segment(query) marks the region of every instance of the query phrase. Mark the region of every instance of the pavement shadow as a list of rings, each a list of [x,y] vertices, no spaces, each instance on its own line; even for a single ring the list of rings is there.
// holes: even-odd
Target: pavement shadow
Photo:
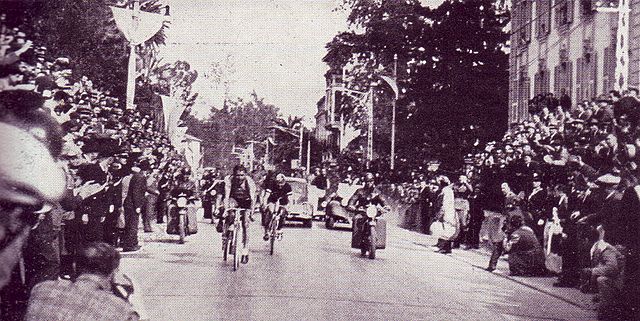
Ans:
[[[145,240],[145,242],[150,243],[157,243],[174,244],[180,244],[179,241],[179,239],[152,239],[150,240]]]

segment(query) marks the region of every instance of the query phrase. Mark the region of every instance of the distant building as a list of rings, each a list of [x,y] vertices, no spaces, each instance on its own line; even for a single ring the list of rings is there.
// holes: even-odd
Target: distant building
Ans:
[[[539,94],[553,93],[558,99],[563,89],[570,95],[573,104],[593,98],[621,86],[616,86],[616,49],[618,25],[618,0],[592,1],[592,0],[514,0],[512,8],[511,49],[509,60],[510,73],[509,123],[520,121],[528,118],[528,101]],[[638,87],[640,74],[640,1],[631,1],[628,25],[629,31],[628,60],[628,86]]]
[[[343,90],[345,89],[342,83],[342,77],[337,74],[327,78],[327,85],[325,95],[317,102],[317,106],[315,136],[318,141],[322,144],[323,152],[322,160],[325,162],[335,160],[341,150],[345,148],[349,142],[360,135],[360,132],[345,122],[342,110],[342,104],[344,95]]]

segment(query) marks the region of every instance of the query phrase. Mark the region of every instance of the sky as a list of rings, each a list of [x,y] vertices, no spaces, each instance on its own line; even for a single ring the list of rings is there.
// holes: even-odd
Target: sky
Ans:
[[[284,117],[291,115],[303,116],[306,124],[313,125],[317,102],[324,94],[325,84],[324,75],[328,67],[321,61],[326,52],[325,45],[339,32],[347,29],[346,17],[348,13],[337,9],[340,0],[165,0],[171,7],[172,22],[167,34],[167,45],[160,50],[165,63],[183,59],[201,74],[194,84],[194,90],[200,94],[194,110],[202,115],[211,106],[221,107],[224,97],[224,89],[201,75],[209,69],[212,62],[219,62],[229,59],[234,70],[224,77],[231,81],[229,88],[229,98],[240,97],[247,98],[254,89],[259,97],[264,97],[265,101],[278,107]],[[423,0],[424,5],[438,5],[443,0]]]

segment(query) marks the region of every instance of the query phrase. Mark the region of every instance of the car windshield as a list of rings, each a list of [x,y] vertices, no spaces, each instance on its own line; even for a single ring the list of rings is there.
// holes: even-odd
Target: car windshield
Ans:
[[[306,184],[302,182],[294,182],[292,181],[288,183],[291,185],[293,193],[297,195],[303,196],[306,195]]]

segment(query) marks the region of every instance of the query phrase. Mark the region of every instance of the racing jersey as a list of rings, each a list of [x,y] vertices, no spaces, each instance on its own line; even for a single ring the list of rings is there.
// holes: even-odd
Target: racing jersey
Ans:
[[[288,198],[293,192],[291,185],[286,182],[282,185],[278,185],[277,183],[272,184],[267,188],[266,193],[270,193],[267,202],[270,203],[275,203],[280,198],[280,205],[287,205],[289,201]]]

